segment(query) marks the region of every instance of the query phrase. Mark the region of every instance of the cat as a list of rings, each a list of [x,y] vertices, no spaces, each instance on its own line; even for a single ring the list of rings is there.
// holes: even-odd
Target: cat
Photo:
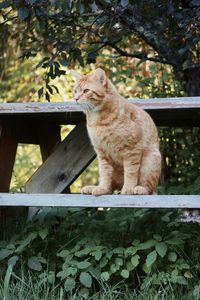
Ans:
[[[121,190],[121,194],[128,195],[133,195],[137,194],[144,195],[155,193],[160,175],[161,171],[161,155],[159,149],[159,142],[158,133],[155,125],[149,114],[135,105],[129,102],[119,94],[114,86],[101,68],[97,68],[92,74],[82,76],[75,73],[77,82],[74,88],[74,99],[81,107],[86,115],[87,127],[88,133],[92,144],[97,154],[99,169],[99,185],[95,186],[86,186],[82,188],[82,193],[95,195],[112,194],[114,190]]]

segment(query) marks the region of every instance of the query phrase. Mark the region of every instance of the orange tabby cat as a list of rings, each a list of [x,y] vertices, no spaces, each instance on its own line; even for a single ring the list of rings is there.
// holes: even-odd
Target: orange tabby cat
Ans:
[[[82,189],[82,193],[95,195],[110,194],[116,189],[121,190],[121,194],[150,194],[155,193],[161,170],[161,155],[159,149],[159,144],[157,130],[153,121],[148,113],[123,98],[117,91],[102,69],[98,68],[93,74],[81,76],[78,80],[74,92],[74,98],[78,104],[80,104],[86,115],[88,132],[92,143],[97,154],[100,178],[98,186],[86,186]]]

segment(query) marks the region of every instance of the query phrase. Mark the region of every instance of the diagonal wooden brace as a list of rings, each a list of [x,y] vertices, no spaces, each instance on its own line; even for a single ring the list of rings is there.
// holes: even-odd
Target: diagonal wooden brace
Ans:
[[[79,123],[70,133],[56,148],[55,150],[40,167],[28,181],[26,185],[26,191],[29,193],[61,193],[65,188],[70,186],[75,180],[93,160],[96,155],[92,147],[88,136],[86,127],[84,123]]]

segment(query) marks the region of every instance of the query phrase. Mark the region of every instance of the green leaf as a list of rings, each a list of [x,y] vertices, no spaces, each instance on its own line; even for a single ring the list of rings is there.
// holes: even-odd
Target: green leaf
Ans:
[[[71,267],[67,268],[66,269],[61,271],[57,273],[56,277],[61,277],[61,281],[62,280],[71,275],[74,276],[77,272],[77,268]]]
[[[113,249],[113,253],[118,254],[123,254],[124,252],[124,248],[120,247],[116,248]]]
[[[107,272],[102,272],[101,275],[101,279],[104,281],[108,281],[110,277],[109,273]]]
[[[125,257],[130,256],[131,254],[131,256],[135,254],[137,252],[138,248],[136,247],[131,247],[133,246],[129,247],[125,250],[124,255],[125,253]]]
[[[92,284],[92,278],[90,274],[86,272],[81,272],[80,277],[80,282],[86,287],[90,288]]]
[[[156,260],[157,256],[157,252],[155,250],[151,252],[147,255],[146,262],[146,263],[148,269]]]
[[[28,18],[29,14],[29,9],[26,7],[20,7],[18,11],[18,15],[20,19],[24,21],[24,20]]]
[[[167,249],[167,245],[163,242],[159,243],[157,243],[155,247],[157,252],[162,258],[166,255]]]
[[[68,256],[70,252],[68,251],[70,250],[62,250],[61,252],[57,253],[58,258],[59,257],[63,257],[63,258]]]
[[[44,88],[43,87],[38,90],[38,94],[39,100],[41,98],[43,94]]]
[[[0,251],[0,260],[2,260],[7,257],[14,252],[12,251],[14,250],[2,249]]]
[[[107,265],[108,261],[108,259],[104,257],[100,260],[100,264],[99,264],[101,268],[102,268]]]
[[[118,257],[118,258],[115,259],[115,265],[118,266],[122,266],[123,264],[123,259]]]
[[[174,252],[170,252],[168,255],[168,259],[173,262],[175,262],[177,259],[177,254]]]
[[[160,242],[162,239],[162,237],[158,234],[154,234],[153,237],[155,240]]]
[[[126,269],[129,271],[131,271],[135,269],[135,268],[129,260],[126,264]]]
[[[25,248],[37,237],[37,233],[33,232],[31,232],[26,238],[22,240],[20,245],[19,246],[16,250],[15,252],[22,252],[24,249]]]
[[[182,285],[187,285],[187,281],[185,277],[181,276],[178,276],[176,282]]]
[[[140,257],[139,255],[134,255],[131,259],[131,264],[135,267],[137,267],[139,263]]]
[[[75,256],[80,257],[84,256],[90,253],[91,249],[91,248],[88,247],[79,251],[75,252]]]
[[[129,0],[121,0],[120,2],[123,7],[125,7],[129,4]]]
[[[88,299],[89,291],[87,288],[81,288],[79,291],[79,293],[83,298]]]
[[[155,246],[156,241],[154,240],[149,240],[145,242],[138,245],[138,250],[145,250],[150,248],[154,246]]]
[[[167,240],[166,243],[172,245],[180,245],[184,243],[184,241],[178,238],[172,238],[174,239]]]
[[[186,271],[184,274],[184,277],[187,278],[193,278],[193,276],[191,272],[190,271]]]
[[[50,95],[46,90],[45,97],[48,102],[50,102]]]
[[[123,269],[120,274],[122,277],[126,279],[129,278],[129,271],[125,269]]]
[[[100,250],[98,250],[92,253],[93,256],[94,254],[95,260],[99,261],[101,259],[102,255],[102,251]]]
[[[51,85],[56,91],[59,95],[59,90],[55,85]]]
[[[67,278],[64,284],[65,291],[72,291],[75,287],[76,283],[74,278]]]
[[[41,271],[42,270],[42,266],[40,262],[37,257],[33,256],[34,257],[30,257],[28,260],[28,267],[33,270],[37,271]]]
[[[112,264],[110,268],[111,272],[114,273],[118,270],[119,270],[119,266],[118,268],[115,264]]]
[[[46,88],[47,88],[51,95],[53,95],[53,90],[50,85],[47,84]]]
[[[78,268],[80,269],[84,269],[88,268],[91,264],[91,263],[85,260],[86,261],[79,262],[77,265]]]
[[[42,257],[43,256],[38,256],[38,259],[41,263],[46,264],[47,264],[47,262],[46,258]]]
[[[48,228],[44,228],[44,229],[39,230],[39,233],[38,231],[40,238],[41,236],[42,240],[44,240],[48,234]]]
[[[19,257],[15,255],[16,256],[12,256],[8,261],[8,266],[10,266],[14,267],[19,258]]]
[[[37,0],[25,0],[27,4],[31,4],[30,5],[34,4]]]

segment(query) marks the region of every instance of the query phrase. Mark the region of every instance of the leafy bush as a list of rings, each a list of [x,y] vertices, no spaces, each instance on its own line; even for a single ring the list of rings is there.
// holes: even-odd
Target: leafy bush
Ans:
[[[98,291],[103,282],[113,285],[119,282],[125,282],[131,289],[141,289],[152,288],[162,284],[164,286],[170,285],[175,289],[179,286],[186,286],[192,283],[198,282],[199,264],[199,253],[200,241],[198,225],[183,224],[178,221],[178,215],[176,211],[140,209],[136,210],[119,209],[103,210],[44,208],[35,218],[33,222],[29,223],[21,234],[13,237],[8,241],[2,241],[0,245],[1,277],[8,267],[12,268],[16,277],[22,267],[27,271],[27,267],[35,273],[41,282],[46,282],[51,285],[60,284],[67,293],[79,289],[80,294],[87,295]]]

